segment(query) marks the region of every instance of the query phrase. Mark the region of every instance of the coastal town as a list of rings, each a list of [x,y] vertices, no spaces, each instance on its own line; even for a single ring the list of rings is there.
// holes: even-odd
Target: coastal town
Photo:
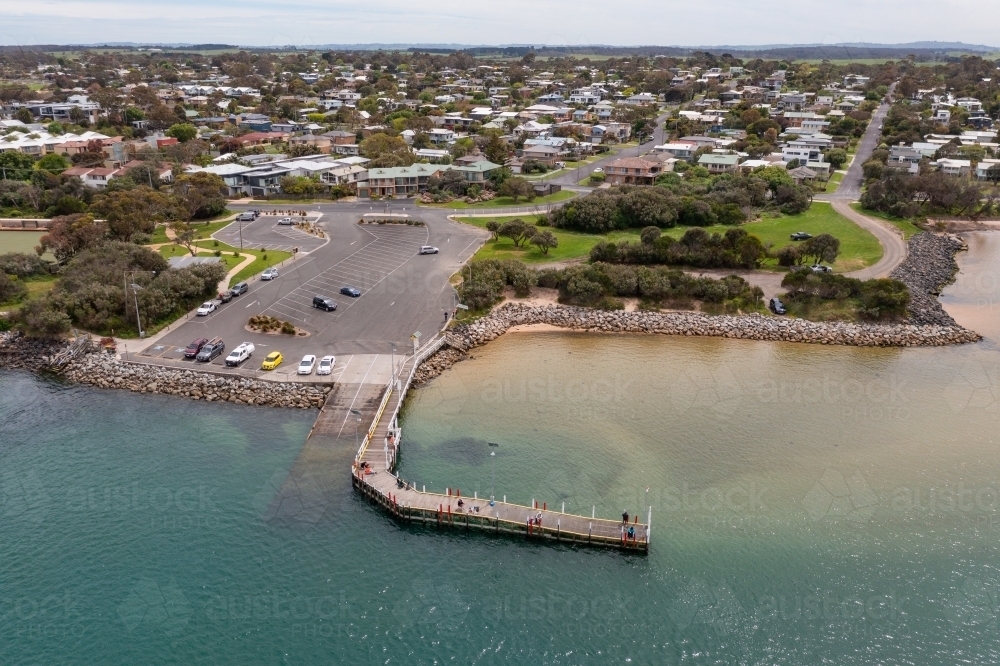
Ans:
[[[664,567],[664,558],[712,560],[697,530],[740,540],[810,517],[792,540],[837,515],[864,531],[899,489],[872,493],[880,467],[912,453],[874,443],[929,432],[962,438],[962,419],[970,418],[979,444],[955,455],[983,457],[996,392],[993,266],[1000,202],[1000,62],[989,50],[887,47],[866,58],[830,58],[817,46],[777,49],[640,47],[261,47],[110,44],[84,47],[0,47],[0,384],[13,407],[0,406],[12,428],[42,401],[123,401],[115,426],[147,433],[167,461],[174,445],[225,479],[224,459],[258,456],[274,469],[236,524],[285,552],[304,530],[323,531],[343,520],[385,572],[405,563],[384,559],[380,539],[438,554],[418,558],[431,574],[387,572],[386,584],[408,600],[392,602],[394,631],[442,634],[433,610],[441,604],[464,628],[464,603],[429,563],[468,558],[478,568],[496,554],[561,559],[585,567]],[[702,584],[688,572],[688,584],[646,629],[655,634],[668,625],[672,645],[698,625],[684,604],[700,605],[709,644],[745,625],[750,593],[733,602],[723,583]],[[336,599],[337,639],[311,618],[303,635],[351,655],[366,613],[347,584]],[[0,478],[0,522],[55,489],[53,472],[39,486],[26,472]],[[160,577],[155,592],[138,585],[113,611],[130,631],[149,622],[149,605],[177,609]],[[729,500],[766,477],[779,509],[762,520],[767,502],[730,512]],[[773,480],[785,465],[823,467],[805,494]],[[704,505],[716,473],[724,503],[687,514],[686,473]],[[137,424],[170,413],[186,443],[173,443],[169,427]],[[910,461],[895,483],[908,493],[922,469]],[[368,594],[364,563],[339,550]],[[188,617],[218,612],[188,609],[177,635],[190,639]],[[247,421],[233,440],[226,419]]]

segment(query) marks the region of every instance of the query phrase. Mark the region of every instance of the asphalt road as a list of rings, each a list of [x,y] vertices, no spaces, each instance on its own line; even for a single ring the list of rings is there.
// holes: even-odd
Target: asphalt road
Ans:
[[[179,351],[196,338],[222,336],[228,351],[245,340],[258,346],[253,359],[244,365],[258,367],[267,351],[281,350],[287,364],[296,364],[303,354],[328,355],[390,354],[393,343],[401,352],[412,348],[411,335],[419,330],[425,342],[443,327],[445,311],[454,309],[455,295],[448,281],[488,236],[487,232],[446,219],[450,211],[416,208],[411,201],[393,201],[389,207],[392,213],[407,212],[427,226],[357,224],[364,213],[385,211],[386,204],[364,203],[312,204],[289,208],[321,213],[320,222],[330,240],[309,251],[301,250],[296,260],[279,269],[280,277],[271,281],[251,280],[249,290],[207,317],[194,317],[158,340],[145,354],[145,360],[174,366],[194,363],[183,359]],[[303,337],[254,333],[245,329],[251,315],[266,314],[292,323],[309,334]],[[243,225],[244,244],[273,246],[273,223]],[[310,307],[313,294],[332,297],[339,305],[336,311],[328,312]],[[363,295],[355,299],[338,292],[343,285],[359,288]],[[427,244],[440,247],[440,254],[418,255],[419,246]],[[222,366],[222,355],[210,365]],[[231,205],[240,210],[251,206]]]

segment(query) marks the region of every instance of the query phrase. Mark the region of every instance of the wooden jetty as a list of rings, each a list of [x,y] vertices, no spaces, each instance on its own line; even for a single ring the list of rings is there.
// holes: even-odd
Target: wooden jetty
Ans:
[[[444,494],[425,491],[399,477],[395,472],[398,453],[401,445],[401,432],[397,419],[417,367],[444,344],[444,338],[440,337],[405,360],[394,381],[385,387],[382,398],[352,464],[352,481],[354,488],[402,523],[418,523],[440,528],[483,531],[545,541],[616,548],[626,551],[648,553],[650,533],[650,514],[644,523],[638,522],[638,515],[628,521],[597,518],[593,510],[591,516],[568,514],[558,507],[548,507],[546,502],[537,501],[531,506],[484,498],[464,496],[457,490],[450,489]]]

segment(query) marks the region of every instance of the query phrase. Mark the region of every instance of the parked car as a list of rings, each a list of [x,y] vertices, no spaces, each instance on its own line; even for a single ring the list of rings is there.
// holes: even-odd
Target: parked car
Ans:
[[[361,291],[356,288],[349,286],[345,286],[341,288],[340,293],[348,296],[356,298],[361,296]]]
[[[783,303],[779,299],[775,297],[770,299],[769,304],[769,309],[776,314],[781,315],[786,314],[786,309]]]
[[[284,217],[277,222],[278,225],[286,226],[290,226],[294,225],[293,219],[289,217]]]
[[[233,297],[231,290],[227,290],[218,294],[218,300],[223,303],[227,303],[231,301]]]
[[[184,356],[187,358],[195,358],[203,346],[208,342],[208,338],[198,338],[191,342],[184,350]]]
[[[252,221],[257,218],[253,211],[245,211],[236,216],[236,221],[244,222],[248,222]]]
[[[271,351],[265,358],[261,366],[261,370],[273,370],[281,364],[283,360],[282,354],[278,351]]]
[[[331,374],[335,364],[335,357],[331,355],[327,355],[320,359],[316,372],[317,375],[329,375]]]
[[[239,296],[248,291],[248,284],[245,282],[240,282],[235,285],[229,290],[233,297]]]
[[[557,169],[562,169],[566,167],[566,163],[562,161],[556,161],[553,166]]]
[[[811,271],[818,273],[828,273],[832,272],[832,268],[829,266],[819,264],[811,265]]]
[[[439,249],[437,247],[429,246],[421,246],[419,254],[423,255],[428,254],[435,254],[439,253]]]
[[[316,363],[316,357],[313,355],[305,355],[300,362],[297,370],[297,374],[302,375],[308,375],[312,373]]]
[[[260,279],[267,281],[272,280],[278,277],[279,273],[277,269],[272,267],[264,270],[261,274]]]
[[[790,238],[794,241],[798,241],[807,240],[813,237],[812,234],[805,232],[796,232],[791,234]]]
[[[335,311],[337,308],[337,303],[332,299],[324,296],[314,295],[312,302],[313,307],[326,310],[327,311]]]
[[[221,303],[220,301],[213,300],[204,302],[197,310],[195,315],[199,316],[206,316],[216,311]]]
[[[224,341],[220,338],[216,337],[211,340],[203,346],[196,356],[196,361],[205,362],[209,362],[218,356],[224,351],[225,347]]]
[[[235,367],[250,358],[255,350],[254,344],[249,342],[244,342],[232,350],[225,360],[225,364],[231,367]]]

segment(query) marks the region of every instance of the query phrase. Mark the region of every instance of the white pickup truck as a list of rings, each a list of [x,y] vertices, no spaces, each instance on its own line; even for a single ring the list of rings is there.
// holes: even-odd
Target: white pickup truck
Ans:
[[[250,358],[255,349],[254,343],[244,342],[232,350],[230,354],[226,357],[225,362],[226,366],[234,367],[238,366],[243,362]]]

